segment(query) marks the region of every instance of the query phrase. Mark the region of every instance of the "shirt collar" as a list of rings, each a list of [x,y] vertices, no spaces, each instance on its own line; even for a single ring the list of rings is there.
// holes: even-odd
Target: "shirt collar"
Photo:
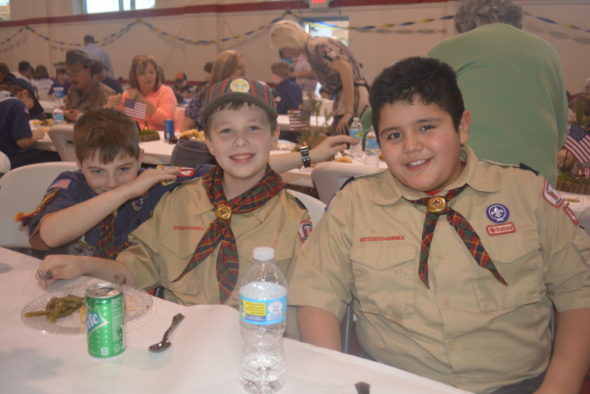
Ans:
[[[471,188],[477,191],[488,193],[499,191],[499,183],[495,174],[486,170],[486,164],[479,161],[476,155],[470,147],[466,146],[461,151],[461,158],[466,164],[459,178],[439,193],[444,194],[449,190],[457,188],[466,184]],[[373,200],[377,205],[390,205],[394,204],[403,197],[407,200],[414,200],[429,196],[427,193],[419,192],[409,188],[400,183],[389,171],[384,171],[383,173],[377,174],[383,179],[379,184]]]

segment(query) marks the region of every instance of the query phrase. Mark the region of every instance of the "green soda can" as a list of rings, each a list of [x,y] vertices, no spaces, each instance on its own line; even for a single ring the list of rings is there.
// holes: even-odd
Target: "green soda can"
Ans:
[[[86,325],[87,323],[87,337],[88,351],[91,356],[102,358],[107,358],[121,354],[125,349],[124,329],[125,317],[125,304],[124,295],[121,288],[111,283],[106,282],[102,282],[90,286],[86,291],[85,297],[87,310]]]

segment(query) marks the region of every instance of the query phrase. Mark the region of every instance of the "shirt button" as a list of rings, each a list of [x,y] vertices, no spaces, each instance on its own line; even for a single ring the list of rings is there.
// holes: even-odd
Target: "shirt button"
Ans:
[[[444,305],[442,306],[449,307],[451,306],[451,302],[448,297],[446,299],[445,297],[442,303]]]
[[[455,351],[457,349],[457,345],[453,343],[452,343],[448,345],[448,349],[451,351]]]

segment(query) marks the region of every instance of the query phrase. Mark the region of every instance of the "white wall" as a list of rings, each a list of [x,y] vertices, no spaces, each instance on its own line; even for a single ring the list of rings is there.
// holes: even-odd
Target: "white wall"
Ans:
[[[245,56],[249,77],[270,81],[269,65],[278,59],[276,51],[271,49],[267,32],[260,32],[248,38],[223,44],[193,46],[159,36],[144,26],[137,26],[128,33],[105,47],[111,56],[116,74],[126,78],[131,57],[139,53],[149,53],[155,56],[164,68],[170,80],[177,71],[186,71],[192,81],[203,79],[202,68],[205,62],[213,59],[222,49],[237,49]],[[429,49],[442,40],[455,34],[452,21],[437,21],[393,28],[392,33],[374,33],[350,32],[350,46],[356,57],[364,64],[367,76],[370,82],[382,68],[404,57],[415,55],[425,55]],[[190,14],[149,18],[145,19],[164,32],[190,39],[217,39],[241,34],[265,24],[282,14],[282,10],[257,12]],[[586,78],[590,76],[590,33],[540,21],[533,17],[525,16],[525,29],[544,38],[556,47],[561,57],[568,90],[578,93]],[[377,25],[437,18],[454,13],[456,2],[451,1],[444,3],[356,7],[344,7],[323,12],[302,10],[303,16],[349,16],[351,26]],[[0,60],[15,69],[19,60],[26,59],[34,65],[41,63],[51,64],[64,59],[65,51],[51,48],[48,43],[30,32],[20,34],[11,43],[0,45]],[[562,24],[573,24],[589,30],[590,0],[533,0],[520,2],[528,13],[536,16],[550,18]],[[135,19],[131,18],[83,22],[31,25],[40,32],[63,42],[81,42],[83,34],[92,34],[98,39],[119,30]],[[73,15],[80,9],[81,0],[13,0],[11,6],[12,20]],[[158,2],[158,8],[169,8],[196,5],[241,3],[249,0],[167,0]],[[17,31],[18,27],[3,28],[0,23],[0,43]]]

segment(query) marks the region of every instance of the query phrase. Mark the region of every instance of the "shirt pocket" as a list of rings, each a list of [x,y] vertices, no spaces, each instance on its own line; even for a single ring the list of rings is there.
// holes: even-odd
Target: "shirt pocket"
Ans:
[[[356,295],[359,301],[361,309],[365,312],[379,314],[395,320],[415,314],[415,288],[418,275],[418,268],[417,264],[418,252],[416,247],[409,245],[371,245],[367,246],[354,247],[351,251],[352,269],[354,276]]]
[[[521,306],[538,302],[546,292],[544,281],[544,262],[540,242],[535,229],[521,229],[519,237],[513,237],[504,240],[500,235],[497,239],[489,239],[484,245],[499,272],[509,285],[505,286],[498,281],[489,270],[482,268],[474,260],[473,277],[474,289],[480,310],[484,312],[489,312],[507,309],[514,309]],[[493,254],[488,251],[492,250]]]

